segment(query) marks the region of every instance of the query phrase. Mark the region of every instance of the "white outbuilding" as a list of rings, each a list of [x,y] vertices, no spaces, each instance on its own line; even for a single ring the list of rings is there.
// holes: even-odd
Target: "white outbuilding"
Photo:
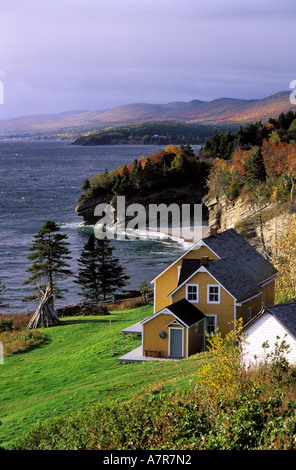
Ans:
[[[266,360],[266,356],[275,350],[275,345],[285,341],[289,348],[289,352],[284,353],[284,357],[286,358],[290,365],[296,365],[296,302],[290,302],[275,305],[263,308],[252,320],[243,327],[242,332],[244,339],[242,343],[242,361],[246,366],[255,365]]]

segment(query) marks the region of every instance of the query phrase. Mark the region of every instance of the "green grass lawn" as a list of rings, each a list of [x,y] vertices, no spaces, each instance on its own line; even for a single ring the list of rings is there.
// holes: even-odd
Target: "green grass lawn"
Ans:
[[[29,352],[5,357],[4,364],[0,366],[1,387],[0,430],[0,447],[9,448],[17,436],[27,432],[31,424],[65,415],[77,410],[84,410],[96,403],[106,403],[112,400],[123,401],[161,390],[161,393],[182,387],[189,387],[190,379],[196,370],[198,358],[194,357],[186,360],[170,362],[119,363],[118,358],[141,344],[140,338],[134,334],[122,338],[121,330],[153,313],[151,305],[138,308],[113,312],[108,316],[70,317],[61,319],[60,325],[50,328],[40,329],[46,334],[47,340],[42,346]],[[111,337],[110,318],[112,327],[112,342]]]

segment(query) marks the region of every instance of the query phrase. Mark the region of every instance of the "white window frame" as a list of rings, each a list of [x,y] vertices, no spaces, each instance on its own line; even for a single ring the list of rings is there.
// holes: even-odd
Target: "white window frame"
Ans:
[[[197,333],[199,329],[199,325],[197,322],[194,326],[194,330],[196,334]]]
[[[199,303],[199,284],[186,284],[186,298],[189,302],[194,303]],[[196,287],[196,300],[190,300],[188,297],[189,293],[188,291],[188,287]]]
[[[207,330],[207,319],[209,318],[213,318],[214,320],[214,327],[213,334],[216,335],[217,325],[217,314],[205,314],[206,318],[205,331],[205,336],[208,331]]]
[[[221,290],[219,285],[217,284],[208,284],[207,287],[207,303],[210,304],[220,304],[220,298]],[[210,295],[218,295],[218,300],[216,301],[211,301],[210,299]],[[218,289],[218,292],[214,294],[209,292],[211,287],[214,287]]]

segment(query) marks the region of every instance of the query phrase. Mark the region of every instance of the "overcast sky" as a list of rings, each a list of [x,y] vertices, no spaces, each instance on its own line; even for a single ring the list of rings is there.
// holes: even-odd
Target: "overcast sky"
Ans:
[[[279,91],[289,90],[291,80],[296,80],[295,49],[296,0],[70,0],[0,0],[0,78],[4,87],[4,104],[0,104],[0,119],[39,113],[53,113],[78,109],[105,109],[136,102],[163,103],[196,99],[209,100],[222,97],[245,98],[263,98]]]

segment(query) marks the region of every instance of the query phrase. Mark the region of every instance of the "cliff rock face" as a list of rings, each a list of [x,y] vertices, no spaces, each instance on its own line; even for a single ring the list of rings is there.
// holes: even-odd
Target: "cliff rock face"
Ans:
[[[269,203],[258,205],[251,204],[246,197],[241,196],[234,201],[228,200],[226,196],[221,197],[216,197],[205,199],[204,202],[208,209],[209,217],[209,227],[215,226],[220,231],[233,228],[245,238],[260,252],[266,255],[270,254],[273,250],[275,241],[288,226],[290,221],[291,214],[288,210],[284,211],[278,209],[275,204]]]
[[[106,193],[106,197],[98,196],[99,197],[94,197],[80,201],[75,210],[76,214],[81,217],[83,218],[83,224],[93,226],[98,221],[98,217],[95,217],[94,213],[95,209],[98,204],[109,204],[110,202],[110,195]]]
[[[195,204],[201,204],[203,193],[202,187],[184,184],[184,186],[173,188],[168,188],[160,189],[157,191],[139,191],[125,195],[125,202],[126,206],[133,204],[141,204],[147,212],[148,217],[150,203],[151,204],[166,204],[168,207],[172,204],[178,204],[180,208],[184,204],[190,204],[191,208]],[[114,209],[116,215],[116,196],[108,192],[102,194],[88,198],[81,199],[75,210],[78,216],[83,218],[83,225],[95,225],[101,217],[96,217],[94,214],[95,209],[98,204],[110,204]],[[203,217],[206,221],[208,216],[206,206],[203,206]]]

